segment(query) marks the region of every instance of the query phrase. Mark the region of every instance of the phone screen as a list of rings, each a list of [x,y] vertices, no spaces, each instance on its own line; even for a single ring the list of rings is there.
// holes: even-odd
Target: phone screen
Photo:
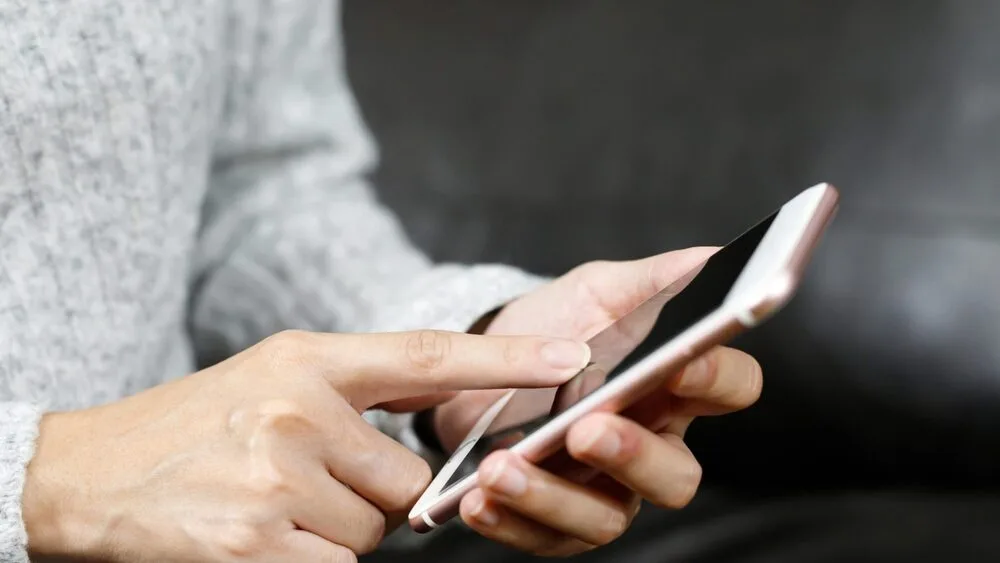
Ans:
[[[588,341],[592,354],[590,364],[572,379],[558,388],[521,390],[513,391],[504,407],[496,413],[481,436],[471,435],[456,451],[467,451],[466,457],[443,488],[442,493],[476,471],[479,464],[488,454],[497,449],[510,447],[627,369],[689,328],[721,306],[776,217],[776,212],[715,253],[701,265],[608,327]],[[476,441],[470,449],[468,441]]]

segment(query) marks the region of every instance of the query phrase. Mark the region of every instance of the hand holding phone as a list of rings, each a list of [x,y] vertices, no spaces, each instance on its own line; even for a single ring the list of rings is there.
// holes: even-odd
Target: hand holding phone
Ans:
[[[833,213],[837,198],[836,189],[822,184],[802,194],[696,268],[679,284],[687,287],[675,297],[676,287],[663,291],[590,340],[593,363],[576,378],[559,389],[509,392],[491,406],[456,450],[455,454],[411,512],[411,526],[426,529],[454,515],[459,500],[484,480],[476,471],[483,457],[501,444],[530,462],[551,463],[553,454],[567,443],[567,431],[584,416],[601,411],[631,413],[689,361],[776,311],[789,297],[815,243]],[[622,333],[642,341],[638,347],[622,346]]]

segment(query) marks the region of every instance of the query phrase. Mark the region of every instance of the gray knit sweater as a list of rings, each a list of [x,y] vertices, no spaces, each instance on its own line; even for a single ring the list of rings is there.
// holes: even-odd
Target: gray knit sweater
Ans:
[[[375,200],[365,179],[377,155],[357,112],[345,75],[336,0],[6,0],[0,3],[0,561],[27,561],[20,501],[26,463],[31,459],[39,415],[47,409],[74,409],[111,401],[196,370],[197,359],[214,360],[239,351],[271,333],[290,327],[329,331],[367,331],[430,327],[462,331],[479,315],[539,283],[536,278],[502,266],[434,265],[406,241],[395,218]]]

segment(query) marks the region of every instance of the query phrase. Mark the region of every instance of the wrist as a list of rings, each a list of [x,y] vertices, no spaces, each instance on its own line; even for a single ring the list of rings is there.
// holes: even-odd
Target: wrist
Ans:
[[[86,557],[95,552],[89,548],[97,542],[91,541],[95,535],[91,530],[93,520],[83,513],[80,488],[73,478],[83,476],[83,471],[67,471],[67,466],[72,464],[73,443],[79,443],[73,436],[78,433],[72,430],[79,427],[76,413],[50,413],[43,416],[39,424],[39,433],[33,458],[28,464],[22,498],[22,513],[28,540],[28,550],[32,560],[58,559],[72,557]]]

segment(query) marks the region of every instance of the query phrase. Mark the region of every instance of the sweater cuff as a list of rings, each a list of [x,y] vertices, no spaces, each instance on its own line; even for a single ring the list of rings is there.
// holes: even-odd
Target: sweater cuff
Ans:
[[[0,403],[0,562],[29,562],[27,551],[28,539],[23,520],[21,504],[27,466],[34,452],[41,412],[39,408],[33,405],[22,403]]]
[[[433,329],[457,332],[466,332],[484,315],[541,286],[550,280],[504,265],[479,265],[475,266],[439,265],[433,271],[417,280],[387,306],[380,309],[373,319],[371,329],[378,332]]]

